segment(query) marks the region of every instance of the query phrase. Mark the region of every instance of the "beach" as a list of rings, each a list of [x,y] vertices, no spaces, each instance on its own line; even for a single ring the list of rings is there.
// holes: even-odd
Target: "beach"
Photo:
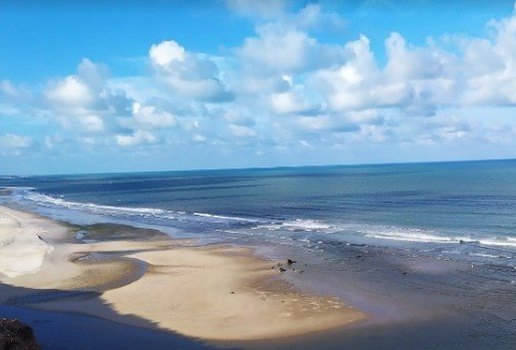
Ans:
[[[83,175],[10,178],[1,182],[0,199],[0,317],[17,318],[31,326],[44,349],[180,348],[185,349],[227,348],[250,349],[480,349],[511,349],[516,340],[515,314],[514,217],[516,188],[506,187],[515,178],[514,161],[461,163],[279,169]]]
[[[0,206],[0,280],[2,284],[1,303],[45,311],[84,314],[130,326],[157,329],[207,341],[245,341],[284,338],[344,327],[366,319],[366,314],[345,304],[341,299],[302,291],[282,278],[282,268],[291,273],[301,273],[300,262],[289,265],[286,261],[273,261],[257,257],[250,248],[225,245],[197,246],[193,240],[175,240],[154,230],[148,230],[112,225],[90,227],[88,234],[76,228],[29,213]]]

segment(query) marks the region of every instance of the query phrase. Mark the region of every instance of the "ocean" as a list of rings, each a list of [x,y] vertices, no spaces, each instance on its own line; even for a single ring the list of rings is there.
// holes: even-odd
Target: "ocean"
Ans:
[[[299,261],[304,274],[283,274],[289,282],[314,292],[342,297],[346,302],[369,313],[374,321],[368,327],[344,336],[354,349],[397,348],[396,344],[382,348],[391,339],[404,339],[415,348],[509,349],[516,339],[516,182],[516,160],[459,162],[212,170],[82,175],[26,176],[0,176],[0,186],[9,188],[8,195],[0,196],[0,202],[74,224],[115,223],[158,229],[174,237],[192,238],[201,244],[235,244],[255,247],[257,254],[277,259],[293,258]]]
[[[10,200],[37,212],[72,222],[111,221],[153,226],[175,235],[215,240],[259,240],[276,244],[318,246],[340,242],[404,247],[428,251],[433,248],[443,257],[450,250],[453,257],[471,260],[493,259],[513,265],[516,251],[516,160],[498,161],[310,167],[190,171],[86,175],[16,177],[0,179],[0,185],[16,188]]]

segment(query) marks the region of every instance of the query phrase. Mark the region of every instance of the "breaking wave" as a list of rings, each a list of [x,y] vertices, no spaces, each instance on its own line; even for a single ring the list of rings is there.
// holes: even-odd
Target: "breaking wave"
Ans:
[[[147,218],[151,217],[159,219],[169,220],[196,221],[225,222],[235,222],[250,223],[257,222],[257,220],[240,217],[227,216],[196,212],[190,213],[183,211],[177,211],[157,208],[139,207],[116,206],[96,204],[89,202],[82,202],[68,201],[62,198],[58,198],[36,192],[31,189],[23,188],[18,194],[23,200],[28,201],[40,206],[52,207],[52,206],[74,210],[85,211],[89,213],[113,216],[138,216]]]
[[[197,222],[237,226],[242,234],[249,234],[252,229],[255,233],[277,231],[279,235],[300,232],[322,234],[338,239],[346,238],[350,233],[370,239],[411,242],[418,243],[451,244],[470,244],[493,247],[516,248],[516,238],[510,237],[486,236],[451,235],[446,233],[414,228],[348,223],[339,223],[303,218],[276,220],[272,221],[265,218],[252,218],[197,212],[178,211],[156,208],[116,206],[76,202],[54,197],[37,192],[31,188],[18,188],[17,194],[25,201],[29,201],[37,205],[50,207],[54,206],[97,214],[116,216],[152,218],[185,222]]]

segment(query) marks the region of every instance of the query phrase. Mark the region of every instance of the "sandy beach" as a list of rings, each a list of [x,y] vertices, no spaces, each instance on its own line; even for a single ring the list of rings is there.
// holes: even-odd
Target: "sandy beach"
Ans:
[[[300,268],[295,263],[290,266],[284,261],[271,261],[254,256],[252,249],[228,246],[195,246],[193,241],[174,240],[156,231],[112,225],[97,225],[79,238],[74,234],[78,229],[28,213],[0,206],[0,282],[13,288],[0,292],[0,302],[19,304],[29,301],[30,307],[42,310],[62,311],[86,314],[133,326],[157,328],[200,339],[220,341],[273,339],[311,333],[349,325],[365,318],[365,314],[346,305],[340,299],[310,294],[296,289],[282,278],[278,263],[290,273],[299,273]]]

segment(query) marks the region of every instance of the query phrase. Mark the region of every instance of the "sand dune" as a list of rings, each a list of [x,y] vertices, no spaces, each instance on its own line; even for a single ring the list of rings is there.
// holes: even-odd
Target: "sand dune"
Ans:
[[[40,237],[45,231],[44,227],[39,226],[22,213],[11,210],[6,208],[0,207],[0,281],[6,277],[15,277],[23,275],[36,273],[40,268],[43,263],[45,256],[53,250],[52,246],[44,242]]]

